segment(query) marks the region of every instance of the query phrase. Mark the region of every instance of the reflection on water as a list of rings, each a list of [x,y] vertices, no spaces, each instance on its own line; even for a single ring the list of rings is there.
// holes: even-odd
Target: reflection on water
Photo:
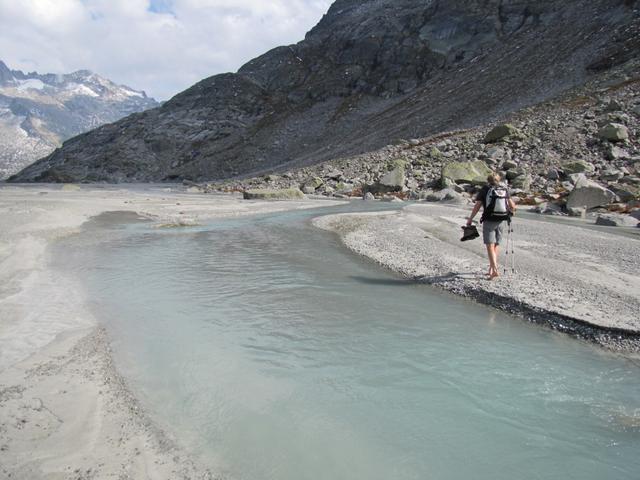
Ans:
[[[61,248],[58,257],[72,262],[95,300],[94,308],[110,329],[119,365],[151,412],[213,465],[233,477],[245,479],[512,479],[517,478],[636,479],[640,468],[640,429],[636,420],[640,406],[640,368],[627,359],[606,353],[588,345],[394,276],[345,251],[333,236],[309,226],[306,211],[257,218],[217,221],[203,228],[160,231],[143,224],[99,224]]]

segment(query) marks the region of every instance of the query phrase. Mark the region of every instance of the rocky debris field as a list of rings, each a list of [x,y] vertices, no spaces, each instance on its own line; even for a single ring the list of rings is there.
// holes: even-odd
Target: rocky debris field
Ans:
[[[367,199],[443,201],[462,204],[470,202],[491,171],[498,171],[508,183],[517,202],[539,213],[551,215],[592,216],[602,225],[636,226],[640,219],[640,74],[607,79],[575,90],[552,101],[522,110],[504,119],[503,123],[441,134],[433,137],[402,140],[371,153],[336,160],[305,168],[284,171],[254,178],[198,185],[187,182],[195,191],[241,191],[260,188],[298,188],[306,194],[341,198],[360,197]]]

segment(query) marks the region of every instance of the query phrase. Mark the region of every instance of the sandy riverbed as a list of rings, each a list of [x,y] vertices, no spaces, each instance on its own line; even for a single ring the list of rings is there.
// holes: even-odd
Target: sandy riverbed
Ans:
[[[0,478],[23,479],[200,479],[215,478],[211,471],[184,452],[170,436],[156,428],[130,393],[112,363],[108,340],[86,306],[88,300],[74,278],[62,278],[48,268],[48,246],[51,242],[77,232],[86,220],[107,211],[132,211],[161,225],[192,225],[207,219],[331,205],[338,202],[321,201],[275,202],[244,201],[237,197],[190,194],[164,187],[122,188],[39,186],[1,186],[0,192],[0,364]]]
[[[485,274],[489,265],[481,239],[460,243],[461,228],[471,209],[433,204],[414,204],[394,213],[368,214],[343,214],[321,217],[315,220],[315,225],[338,233],[347,247],[401,274],[490,305],[576,336],[589,339],[609,348],[638,353],[640,347],[640,235],[620,235],[619,227],[583,228],[586,224],[578,222],[556,223],[530,217],[514,219],[514,243],[515,273],[509,268],[499,279],[488,281]],[[499,259],[504,266],[505,257],[502,253]]]
[[[86,220],[105,211],[132,211],[163,225],[194,224],[211,218],[331,205],[330,201],[272,202],[247,202],[231,196],[210,196],[169,191],[164,188],[124,189],[90,187],[81,189],[35,186],[25,187],[3,186],[0,190],[0,442],[0,478],[61,479],[117,478],[198,479],[215,478],[215,474],[187,453],[149,419],[113,366],[107,337],[87,308],[83,290],[75,278],[63,278],[48,267],[49,243],[77,232]],[[420,204],[411,205],[396,213],[331,215],[315,219],[316,226],[338,232],[348,247],[402,274],[513,313],[627,352],[639,352],[640,262],[640,239],[615,234],[605,228],[590,230],[574,226],[520,218],[515,222],[516,273],[507,272],[499,281],[485,281],[486,259],[481,240],[460,243],[460,227],[469,209]]]

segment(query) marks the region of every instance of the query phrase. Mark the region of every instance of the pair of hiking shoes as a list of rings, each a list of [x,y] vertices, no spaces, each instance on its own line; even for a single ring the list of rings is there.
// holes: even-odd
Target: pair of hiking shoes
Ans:
[[[475,225],[471,225],[469,226],[462,226],[463,231],[463,235],[461,239],[461,241],[468,241],[479,237],[480,236],[476,226]]]

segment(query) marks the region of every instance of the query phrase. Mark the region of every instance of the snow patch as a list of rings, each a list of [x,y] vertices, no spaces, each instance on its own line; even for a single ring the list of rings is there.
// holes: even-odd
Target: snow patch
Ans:
[[[41,90],[46,86],[41,80],[37,79],[28,79],[26,80],[18,80],[18,84],[17,89],[23,91],[29,89]]]
[[[124,88],[123,90],[126,96],[132,96],[143,97],[143,94],[140,92],[135,91]]]
[[[94,97],[98,97],[99,95],[87,86],[75,83],[69,83],[66,88],[71,93],[78,95],[82,95]]]

